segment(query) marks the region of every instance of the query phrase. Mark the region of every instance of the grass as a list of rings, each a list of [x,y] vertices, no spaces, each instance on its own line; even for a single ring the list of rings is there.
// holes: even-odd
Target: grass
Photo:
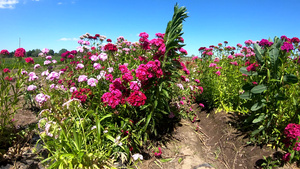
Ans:
[[[1,66],[1,67],[5,68],[12,69],[16,68],[18,66],[17,63],[17,58],[1,58],[0,62]],[[33,64],[40,64],[41,66],[44,65],[45,58],[37,57],[33,57],[35,63]],[[22,66],[26,64],[25,60],[23,58],[21,62],[21,67],[20,67],[21,69],[25,67],[26,66]],[[57,60],[59,63],[59,61],[61,57],[59,56],[53,56],[52,59]]]

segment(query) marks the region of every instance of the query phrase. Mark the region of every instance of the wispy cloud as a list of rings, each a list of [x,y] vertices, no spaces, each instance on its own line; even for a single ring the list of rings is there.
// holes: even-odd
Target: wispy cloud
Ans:
[[[58,5],[64,4],[62,2],[58,2]]]
[[[59,41],[77,41],[79,39],[75,38],[63,38],[59,39]]]
[[[15,8],[15,5],[20,2],[17,0],[0,0],[0,8],[7,8],[11,9]]]

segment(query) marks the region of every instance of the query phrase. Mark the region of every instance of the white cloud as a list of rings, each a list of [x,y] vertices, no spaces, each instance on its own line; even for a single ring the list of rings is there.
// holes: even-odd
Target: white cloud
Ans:
[[[8,8],[13,9],[18,2],[19,4],[19,1],[17,0],[0,0],[0,8]]]
[[[63,2],[58,2],[58,5],[61,5],[62,3]]]
[[[77,41],[79,39],[75,38],[63,38],[59,39],[59,41]]]

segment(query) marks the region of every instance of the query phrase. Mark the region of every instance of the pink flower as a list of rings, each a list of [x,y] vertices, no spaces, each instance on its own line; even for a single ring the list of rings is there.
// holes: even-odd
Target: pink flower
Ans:
[[[84,67],[85,66],[81,63],[79,63],[78,65],[77,63],[76,69],[78,70],[79,69],[83,69]]]
[[[41,67],[40,64],[36,64],[35,66],[34,64],[34,69],[36,69]]]
[[[36,87],[38,86],[33,85],[29,85],[27,89],[27,91],[33,91],[38,88]]]
[[[94,63],[93,66],[95,70],[97,70],[101,69],[101,65],[98,63]]]
[[[290,155],[292,154],[288,153],[285,153],[282,158],[283,161],[288,162],[290,159]]]
[[[222,74],[220,73],[222,72],[218,71],[214,74],[217,74],[219,76]]]
[[[158,147],[158,153],[156,149],[156,152],[153,154],[157,157],[161,156],[162,152],[160,147]]]
[[[184,90],[184,88],[182,84],[177,84],[178,87],[182,90]]]
[[[204,104],[200,103],[199,102],[199,106],[203,107],[204,108],[205,107]]]
[[[90,80],[89,78],[87,82],[88,84],[89,85],[93,87],[97,85],[98,81],[98,80],[94,78],[90,78]]]
[[[47,60],[45,62],[44,60],[44,65],[47,65],[53,63],[51,61]]]
[[[108,57],[106,53],[102,53],[99,55],[99,59],[102,61],[108,60],[107,59]]]
[[[92,62],[93,60],[94,62],[99,60],[99,57],[96,55],[92,55],[91,58]]]
[[[71,87],[70,90],[71,94],[72,93],[75,91],[77,91],[77,88],[75,87]]]
[[[257,82],[253,81],[255,82],[252,82],[253,85],[257,85]]]
[[[184,102],[182,101],[180,101],[180,104],[184,105]]]
[[[42,53],[47,54],[49,51],[49,49],[45,48],[43,50],[42,48]]]
[[[171,118],[174,118],[175,116],[173,112],[170,112],[169,116],[167,117]]]
[[[47,60],[51,60],[52,58],[52,56],[47,56],[45,57]]]
[[[200,80],[196,79],[195,80],[196,83],[200,83]]]
[[[37,95],[36,95],[35,99],[40,105],[44,103],[51,98],[49,97],[51,96],[46,95],[42,93],[41,93]]]
[[[53,81],[54,80],[58,80],[60,76],[59,73],[52,71],[54,72],[52,72],[48,75],[46,79],[49,80]]]
[[[131,81],[130,84],[130,89],[134,91],[136,91],[140,90],[141,86],[141,85],[142,84],[137,81]]]
[[[30,72],[29,75],[29,79],[27,80],[32,81],[33,81],[39,78],[37,77],[39,76],[35,76],[37,75],[33,72]]]
[[[218,65],[215,63],[210,63],[209,67],[216,67]]]
[[[107,68],[109,73],[111,73],[115,70],[114,69],[113,67],[108,67],[110,68]]]
[[[22,75],[27,75],[29,73],[27,71],[23,70],[21,72]]]
[[[89,80],[88,79],[86,75],[80,75],[78,78],[78,82],[81,82]]]
[[[230,55],[229,54],[228,59],[233,59],[233,57],[234,56]]]
[[[186,55],[188,54],[186,50],[182,48],[181,47],[179,51],[182,53]]]

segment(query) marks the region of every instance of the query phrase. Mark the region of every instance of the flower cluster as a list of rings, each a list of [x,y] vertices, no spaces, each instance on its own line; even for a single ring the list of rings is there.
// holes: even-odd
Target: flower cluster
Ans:
[[[34,62],[33,58],[29,57],[27,58],[25,58],[25,62],[28,63],[34,64]]]
[[[4,68],[3,71],[5,73],[10,73],[10,70],[8,68]]]
[[[24,48],[18,48],[15,52],[15,54],[14,52],[15,57],[24,57],[26,53],[26,52]]]
[[[87,88],[79,88],[79,90],[77,90],[73,91],[71,98],[72,99],[74,99],[75,98],[80,100],[82,102],[80,103],[85,103],[88,98],[88,96],[91,96],[92,94],[91,90]]]
[[[117,51],[118,50],[116,46],[116,45],[109,43],[104,46],[104,50],[109,51]]]
[[[145,95],[145,94],[140,91],[134,91],[134,93],[133,91],[127,99],[127,101],[128,101],[130,105],[138,107],[139,106],[141,106],[145,104],[145,102],[147,99]]]
[[[284,42],[282,46],[281,45],[281,50],[288,52],[289,52],[289,51],[294,49],[294,47],[291,43],[287,42]]]
[[[42,93],[41,93],[37,95],[36,94],[35,100],[40,104],[38,105],[43,105],[43,103],[44,103],[51,98],[50,97],[49,95],[46,95]]]
[[[139,66],[136,71],[136,77],[141,81],[146,81],[150,78],[155,78],[153,77],[159,78],[161,77],[163,73],[161,67],[160,67],[161,65],[159,60],[154,60],[156,61],[149,61],[146,65],[144,64],[139,65]]]
[[[4,49],[2,51],[1,49],[0,55],[9,55],[9,54],[8,50]]]
[[[271,47],[269,46],[273,45],[273,42],[271,42],[266,39],[262,39],[259,43],[260,46],[266,46]]]
[[[291,148],[295,151],[300,151],[300,144],[299,140],[300,136],[300,124],[299,124],[292,123],[288,124],[284,130],[285,139],[283,141],[285,145],[286,148]],[[289,152],[285,154],[284,153],[283,160],[286,161],[286,162],[290,160],[290,152]]]

